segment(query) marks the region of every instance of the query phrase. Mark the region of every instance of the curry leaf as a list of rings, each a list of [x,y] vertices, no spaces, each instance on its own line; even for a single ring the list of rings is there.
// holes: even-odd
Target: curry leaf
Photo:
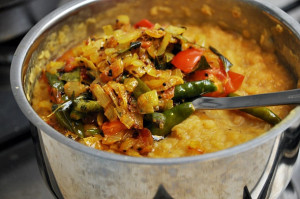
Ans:
[[[197,65],[198,66],[196,66],[194,71],[200,70],[204,70],[212,68],[211,67],[207,61],[206,57],[202,55]]]
[[[79,68],[71,72],[63,73],[63,74],[60,79],[64,81],[80,81],[80,70]]]
[[[209,49],[220,58],[225,68],[225,71],[228,72],[233,65],[231,62],[218,51],[214,48],[210,46]]]
[[[46,72],[46,76],[49,83],[51,87],[55,88],[59,91],[63,91],[64,87],[64,83],[62,82],[56,74],[52,74],[48,72]]]
[[[167,64],[164,60],[157,56],[156,56],[154,60],[154,64],[156,69],[161,70],[166,70],[167,68]]]
[[[121,54],[131,50],[139,48],[141,46],[141,42],[139,41],[135,41],[137,42],[131,42],[129,48],[124,49],[119,51],[118,53]]]

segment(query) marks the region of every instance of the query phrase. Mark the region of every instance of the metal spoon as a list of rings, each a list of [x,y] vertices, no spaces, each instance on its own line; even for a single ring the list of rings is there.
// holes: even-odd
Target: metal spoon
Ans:
[[[208,109],[212,110],[217,109],[237,109],[255,107],[271,106],[282,105],[296,104],[300,104],[300,89],[289,90],[285,91],[253,95],[246,96],[230,97],[217,98],[213,97],[202,97],[195,99],[192,103],[196,109]]]

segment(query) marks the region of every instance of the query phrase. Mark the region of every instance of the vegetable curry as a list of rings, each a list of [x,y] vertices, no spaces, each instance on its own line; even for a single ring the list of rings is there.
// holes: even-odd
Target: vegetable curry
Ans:
[[[254,138],[265,132],[287,115],[292,107],[286,106],[226,111],[195,111],[191,101],[195,98],[202,96],[223,97],[241,95],[245,95],[289,89],[295,84],[283,66],[279,65],[275,55],[264,51],[253,40],[247,40],[235,33],[227,32],[216,26],[206,25],[202,27],[165,25],[155,24],[145,18],[132,26],[127,15],[119,15],[115,24],[103,26],[103,34],[91,37],[71,49],[57,59],[50,62],[46,67],[35,86],[33,102],[33,107],[46,122],[69,138],[96,149],[134,156],[159,157],[175,157],[195,155],[212,152],[234,146]]]

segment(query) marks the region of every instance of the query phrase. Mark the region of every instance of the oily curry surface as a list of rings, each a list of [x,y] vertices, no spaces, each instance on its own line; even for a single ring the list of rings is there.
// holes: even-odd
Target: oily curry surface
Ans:
[[[225,97],[233,93],[237,95],[247,95],[287,90],[295,87],[295,82],[291,75],[279,62],[273,53],[264,51],[254,40],[246,39],[238,34],[224,30],[217,26],[208,24],[197,27],[193,26],[164,26],[143,20],[132,26],[128,17],[123,15],[118,17],[116,24],[103,26],[104,34],[89,38],[79,45],[71,49],[59,58],[49,63],[35,85],[32,106],[41,117],[50,125],[71,139],[96,149],[133,156],[158,157],[178,157],[196,155],[213,152],[231,147],[248,141],[268,131],[275,124],[238,110],[207,110],[195,111],[190,103],[191,99],[203,95],[218,97]],[[277,115],[276,121],[286,116],[293,107],[287,106],[277,106],[264,109]]]

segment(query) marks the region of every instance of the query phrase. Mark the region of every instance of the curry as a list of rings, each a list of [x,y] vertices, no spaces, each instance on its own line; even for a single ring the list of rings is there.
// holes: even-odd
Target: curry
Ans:
[[[114,25],[107,25],[103,27],[103,34],[95,35],[87,39],[47,65],[35,86],[32,106],[41,117],[50,125],[69,138],[96,149],[133,156],[158,157],[178,157],[204,154],[228,148],[250,140],[264,133],[288,114],[292,107],[283,106],[255,109],[239,110],[195,111],[191,101],[195,98],[202,96],[223,97],[239,95],[247,95],[285,90],[293,88],[295,84],[289,73],[278,61],[275,55],[270,52],[264,52],[254,40],[245,39],[239,34],[226,31],[217,26],[207,24],[199,27],[191,26],[184,27],[180,26],[154,24],[145,18],[132,26],[129,17],[125,15],[119,15]]]

